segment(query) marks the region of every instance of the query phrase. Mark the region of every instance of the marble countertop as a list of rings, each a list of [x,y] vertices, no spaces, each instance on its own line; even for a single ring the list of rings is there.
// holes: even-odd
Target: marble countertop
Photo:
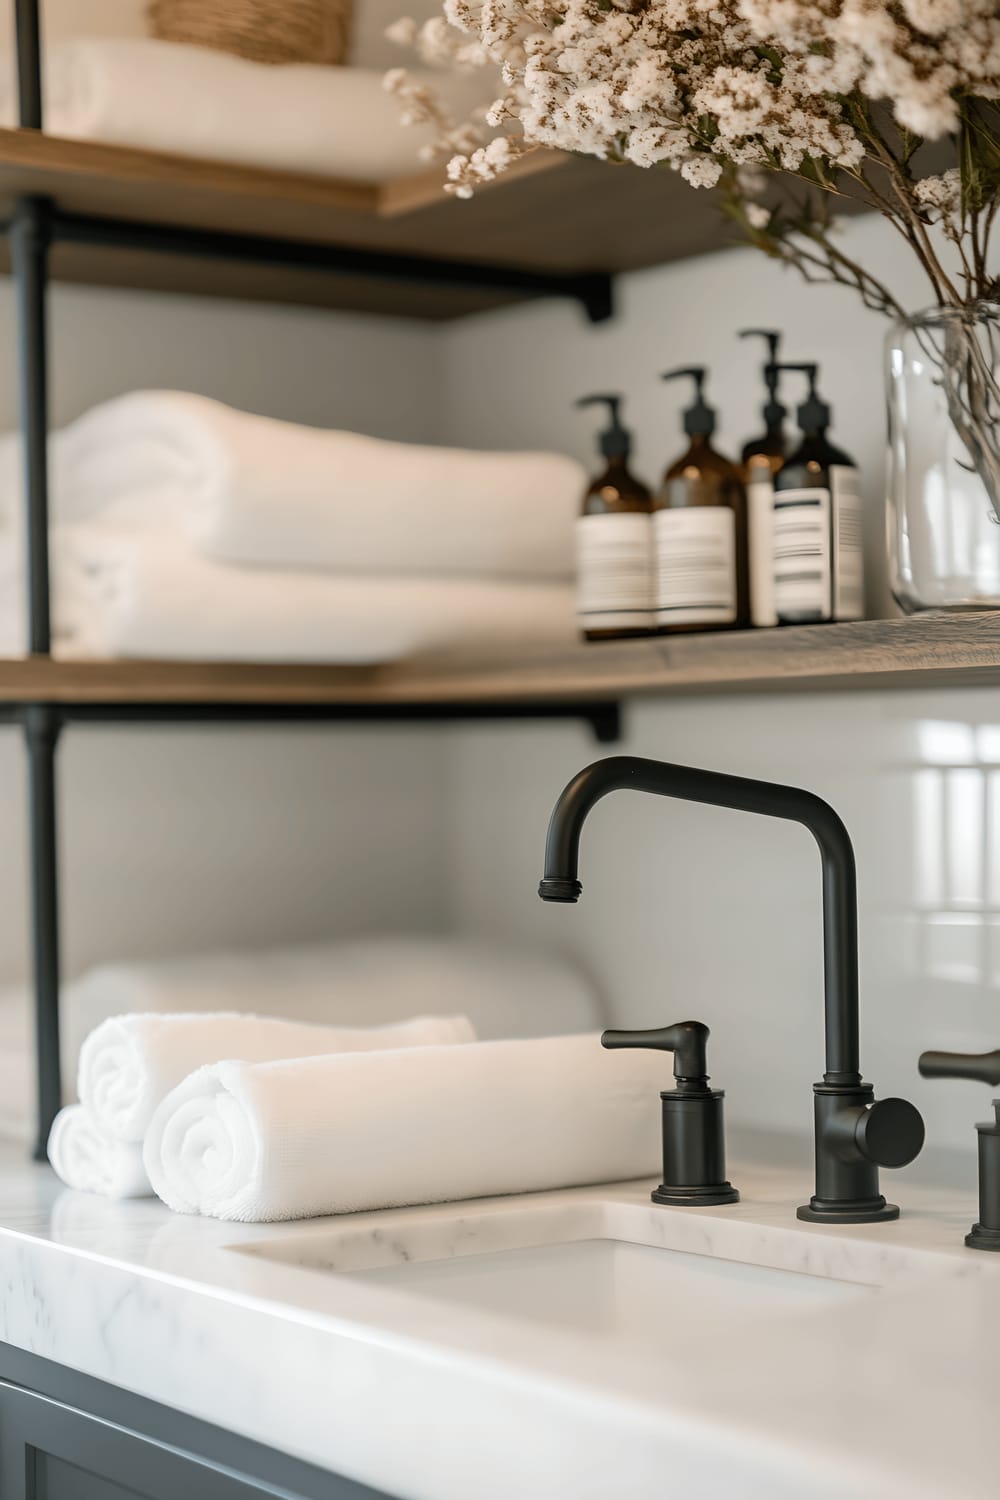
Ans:
[[[811,1191],[807,1172],[733,1164],[743,1201],[720,1209],[672,1210],[649,1205],[649,1183],[623,1185],[270,1226],[225,1224],[173,1215],[155,1200],[114,1203],[63,1189],[49,1172],[6,1148],[0,1158],[0,1339],[410,1500],[584,1500],[768,1496],[768,1500],[918,1500],[996,1492],[996,1339],[1000,1324],[1000,1257],[966,1251],[961,1243],[975,1212],[974,1196],[924,1187],[894,1173],[891,1195],[905,1207],[899,1223],[830,1229],[796,1222],[793,1210]],[[650,1245],[668,1229],[672,1248],[864,1283],[878,1267],[878,1294],[709,1331],[701,1338],[690,1305],[660,1342],[631,1344],[429,1297],[347,1272],[377,1245],[381,1261],[400,1263],[455,1252],[454,1235],[478,1236],[477,1249],[500,1245],[525,1208],[578,1215],[581,1225],[641,1224]]]

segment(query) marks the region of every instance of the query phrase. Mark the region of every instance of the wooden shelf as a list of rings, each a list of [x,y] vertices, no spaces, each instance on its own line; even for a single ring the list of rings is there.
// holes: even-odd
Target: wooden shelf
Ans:
[[[538,154],[505,179],[465,203],[443,194],[440,168],[380,185],[276,172],[97,143],[66,140],[27,130],[0,130],[0,215],[8,217],[19,194],[50,196],[65,213],[177,228],[257,234],[308,243],[506,266],[524,270],[571,274],[629,271],[725,247],[732,235],[711,193],[693,191],[673,173],[617,166],[592,159]],[[502,290],[399,285],[296,268],[242,265],[128,249],[56,244],[52,257],[52,275],[67,281],[292,302],[442,319],[517,302],[521,293]]]
[[[0,662],[0,703],[46,702],[87,705],[312,705],[354,707],[445,705],[600,703],[635,696],[746,691],[854,689],[1000,683],[1000,612],[593,644],[519,656],[479,653],[445,655],[372,668],[121,661],[63,662],[39,659]]]

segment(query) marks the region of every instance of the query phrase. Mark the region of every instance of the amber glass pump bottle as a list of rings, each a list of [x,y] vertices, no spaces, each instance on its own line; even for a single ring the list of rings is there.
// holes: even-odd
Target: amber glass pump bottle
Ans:
[[[716,451],[711,442],[716,423],[714,410],[704,400],[705,368],[700,366],[668,371],[662,379],[692,379],[696,397],[684,414],[684,430],[690,441],[687,450],[666,471],[654,502],[654,531],[657,629],[662,632],[685,632],[746,627],[750,622],[746,493],[738,466]]]
[[[576,403],[577,407],[606,406],[609,420],[598,441],[604,466],[587,487],[577,525],[577,578],[579,627],[586,640],[603,640],[651,634],[654,630],[651,520],[652,496],[650,488],[630,470],[631,436],[621,421],[622,396],[614,393],[583,396]]]
[[[774,479],[785,463],[789,448],[784,426],[787,411],[779,398],[781,333],[770,329],[745,329],[738,334],[740,338],[763,338],[769,354],[762,370],[766,399],[762,412],[766,431],[744,444],[741,456],[747,499],[751,619],[755,627],[770,627],[779,623],[775,602],[773,528]]]
[[[853,459],[830,441],[831,408],[817,393],[817,364],[781,364],[778,369],[803,373],[808,379],[808,396],[796,411],[802,439],[775,478],[774,506],[775,598],[779,624],[795,624],[857,619],[863,616],[864,592],[861,501],[858,471]]]

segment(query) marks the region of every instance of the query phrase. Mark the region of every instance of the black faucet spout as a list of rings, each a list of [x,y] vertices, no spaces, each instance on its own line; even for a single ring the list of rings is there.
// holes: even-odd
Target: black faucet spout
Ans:
[[[815,1084],[816,1192],[809,1204],[798,1210],[800,1218],[817,1222],[868,1222],[898,1217],[898,1208],[887,1203],[878,1190],[878,1166],[903,1166],[915,1157],[923,1145],[923,1124],[917,1111],[907,1101],[888,1099],[876,1103],[872,1087],[864,1082],[860,1071],[857,889],[854,854],[849,834],[836,812],[819,796],[798,788],[632,756],[601,759],[582,770],[563,790],[552,813],[547,836],[544,873],[538,894],[548,902],[575,903],[583,891],[578,877],[579,845],[584,822],[597,801],[612,791],[629,789],[798,822],[811,832],[820,850],[822,869],[826,1064],[823,1079]]]
[[[578,877],[579,843],[584,822],[597,801],[612,791],[629,789],[793,821],[808,827],[821,851],[823,886],[826,1067],[824,1083],[852,1087],[861,1082],[859,1058],[859,1005],[856,869],[851,840],[838,814],[819,796],[798,788],[632,756],[616,756],[597,761],[579,772],[561,793],[550,818],[546,846],[544,876],[539,886],[539,896],[548,901],[575,902],[583,891]]]

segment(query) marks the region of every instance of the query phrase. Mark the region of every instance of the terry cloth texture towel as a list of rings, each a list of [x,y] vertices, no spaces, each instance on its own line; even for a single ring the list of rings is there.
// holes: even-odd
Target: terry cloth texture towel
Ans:
[[[577,1036],[260,1063],[224,1062],[198,1070],[162,1101],[147,1131],[143,1157],[153,1188],[171,1209],[229,1220],[260,1222],[564,1187],[652,1175],[659,1165],[662,1056],[636,1051],[606,1052],[596,1033]]]
[[[47,1145],[48,1159],[59,1178],[69,1187],[117,1199],[152,1196],[153,1191],[143,1164],[141,1141],[120,1141],[99,1126],[81,1104],[65,1106],[53,1122]]]
[[[471,1042],[475,1031],[465,1017],[423,1017],[390,1026],[351,1029],[319,1026],[233,1012],[196,1015],[125,1015],[107,1020],[87,1037],[80,1051],[78,1097],[97,1126],[120,1141],[140,1141],[159,1102],[193,1070],[228,1057],[255,1062],[380,1049],[411,1049]]]

